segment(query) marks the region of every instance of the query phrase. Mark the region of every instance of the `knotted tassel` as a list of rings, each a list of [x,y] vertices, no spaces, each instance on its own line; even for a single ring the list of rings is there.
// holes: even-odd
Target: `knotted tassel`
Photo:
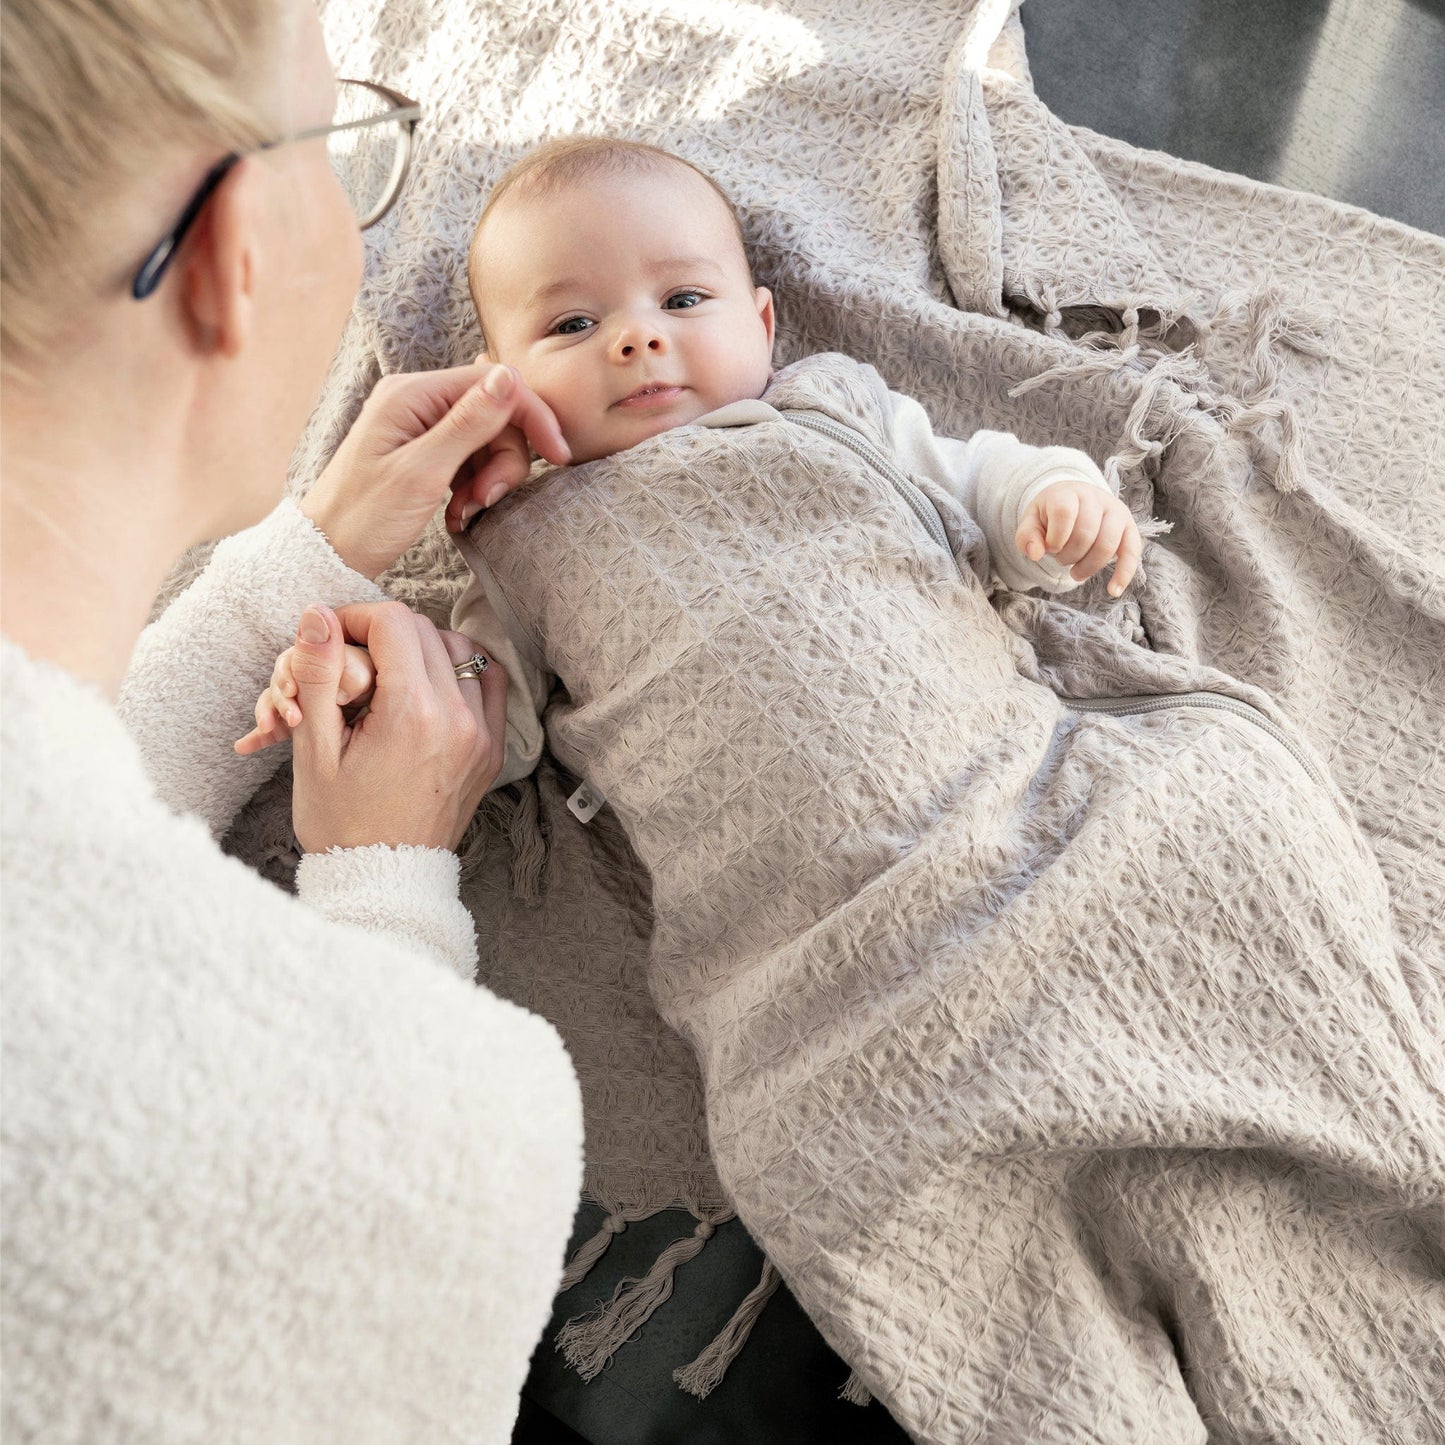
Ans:
[[[517,802],[507,826],[507,837],[512,850],[510,877],[512,892],[520,902],[537,903],[541,895],[541,882],[547,858],[547,845],[541,822],[537,785],[534,777],[526,776],[515,783]]]
[[[866,1406],[871,1403],[873,1397],[855,1369],[850,1374],[840,1393],[840,1398],[848,1403],[860,1406]]]
[[[626,1229],[626,1219],[619,1213],[608,1214],[598,1232],[579,1247],[567,1265],[558,1288],[558,1293],[564,1293],[582,1280],[607,1250],[614,1237]]]
[[[682,1389],[703,1400],[719,1383],[745,1344],[764,1307],[778,1288],[781,1277],[770,1261],[765,1261],[759,1282],[744,1299],[719,1333],[693,1362],[674,1371],[673,1378]]]
[[[675,1269],[694,1258],[714,1232],[714,1224],[703,1219],[691,1234],[675,1241],[662,1252],[644,1277],[621,1280],[611,1299],[586,1314],[569,1321],[557,1334],[556,1346],[584,1381],[590,1381],[606,1366],[618,1349],[631,1340],[644,1324],[671,1295]]]
[[[1231,432],[1247,431],[1257,437],[1261,423],[1271,420],[1278,422],[1281,441],[1271,469],[1275,488],[1284,493],[1297,491],[1307,476],[1304,459],[1305,440],[1293,405],[1276,397],[1280,368],[1279,349],[1284,346],[1305,355],[1320,358],[1328,355],[1332,338],[1329,320],[1323,312],[1306,305],[1287,311],[1274,289],[1267,286],[1252,294],[1233,292],[1224,294],[1214,316],[1202,327],[1201,344],[1225,321],[1245,315],[1245,376],[1239,397],[1216,396],[1211,408]]]

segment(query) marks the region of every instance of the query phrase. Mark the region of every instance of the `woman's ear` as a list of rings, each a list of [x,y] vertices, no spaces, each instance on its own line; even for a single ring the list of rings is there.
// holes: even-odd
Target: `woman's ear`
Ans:
[[[772,294],[768,288],[758,287],[755,291],[755,298],[760,318],[764,326],[770,352],[773,345],[775,332],[775,315]]]
[[[182,299],[197,341],[206,351],[230,359],[244,348],[253,331],[259,238],[260,167],[243,159],[230,170],[207,202],[191,235],[185,241]]]

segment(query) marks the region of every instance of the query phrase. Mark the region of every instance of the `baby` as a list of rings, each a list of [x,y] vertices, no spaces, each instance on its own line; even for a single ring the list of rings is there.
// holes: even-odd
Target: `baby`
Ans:
[[[1083,608],[991,604],[992,585],[1062,591],[1115,560],[1112,593],[1130,583],[1140,550],[1137,528],[1087,456],[990,432],[948,441],[868,366],[827,353],[772,371],[772,297],[753,282],[730,208],[705,175],[647,147],[585,139],[542,148],[494,191],[471,248],[471,279],[488,349],[554,410],[577,464],[549,469],[479,513],[456,541],[475,574],[452,619],[508,670],[505,782],[532,769],[546,740],[584,821],[604,797],[651,883],[648,983],[661,1018],[693,1045],[704,1087],[710,1155],[730,1203],[827,1338],[916,1440],[1013,1439],[1195,1439],[1237,1399],[1353,1398],[1361,1370],[1336,1340],[1372,1339],[1409,1270],[1380,1240],[1425,1238],[1423,1221],[1378,1217],[1376,1157],[1351,1141],[1398,1136],[1401,1177],[1424,1208],[1438,1109],[1415,1081],[1382,1089],[1378,1116],[1340,1101],[1340,1037],[1391,1041],[1397,1081],[1432,1078],[1405,1019],[1386,895],[1368,846],[1315,762],[1247,686],[1181,653],[1140,646]],[[587,915],[542,923],[587,959]],[[1419,1358],[1421,1313],[1379,1357]],[[1294,1345],[1261,1357],[1262,1309]],[[290,695],[258,704],[259,743]],[[1345,1267],[1350,1289],[1320,1292]]]
[[[691,425],[727,425],[726,408],[765,397],[773,377],[774,308],[770,292],[754,284],[734,209],[715,181],[689,163],[655,147],[607,138],[579,137],[547,143],[519,161],[493,189],[476,230],[469,257],[469,277],[489,359],[509,366],[555,413],[576,465],[621,454],[663,432]],[[1135,521],[1089,457],[1073,449],[1028,447],[1006,433],[980,431],[966,441],[936,436],[917,401],[886,393],[889,450],[897,469],[945,489],[981,525],[994,577],[1014,589],[1068,590],[1117,559],[1109,591],[1120,596],[1136,570],[1141,544]],[[555,681],[548,668],[500,619],[483,582],[474,580],[454,610],[453,624],[504,664],[510,680],[505,763],[494,787],[530,773],[542,750],[541,716]],[[257,729],[237,746],[247,752],[284,737],[299,715],[285,657],[257,707]],[[369,684],[365,656],[352,649],[342,687],[347,701],[364,696]]]

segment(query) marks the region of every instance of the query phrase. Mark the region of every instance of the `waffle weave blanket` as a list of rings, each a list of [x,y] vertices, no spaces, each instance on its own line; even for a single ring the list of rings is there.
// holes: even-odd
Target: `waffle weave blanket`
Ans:
[[[701,1223],[570,1339],[580,1368],[597,1370],[667,1292],[673,1271],[735,1205],[857,1374],[920,1439],[1394,1440],[1439,1438],[1442,1236],[1442,960],[1445,956],[1445,543],[1440,527],[1445,432],[1445,243],[1350,207],[1249,182],[1063,126],[1034,97],[1008,5],[928,1],[846,8],[820,3],[336,0],[325,13],[338,73],[374,75],[427,103],[408,195],[371,239],[363,295],[294,473],[302,487],[329,454],[379,373],[467,360],[480,346],[463,278],[466,244],[489,182],[536,140],[581,129],[626,134],[673,148],[715,174],[738,202],[759,278],[780,297],[780,360],[839,351],[868,362],[954,436],[985,426],[1086,450],[1115,474],[1136,514],[1172,524],[1146,546],[1144,580],[1115,604],[1093,582],[1063,600],[998,593],[988,606],[1034,696],[1098,697],[1210,677],[1269,716],[1325,776],[1312,785],[1259,729],[1182,709],[1130,724],[1072,717],[1070,737],[1188,754],[1215,738],[1245,832],[1201,890],[1184,974],[1130,928],[1164,894],[1159,837],[1182,849],[1197,790],[1151,795],[1146,772],[1110,772],[1125,795],[1150,798],[1150,826],[1089,834],[1102,864],[1034,918],[1035,931],[971,968],[966,949],[834,978],[864,1013],[802,1048],[811,1014],[735,979],[759,1026],[699,1012],[689,1028],[730,1154],[720,1182],[706,1147],[699,1069],[649,1000],[655,884],[612,809],[584,829],[562,805],[576,779],[547,759],[531,793],[490,803],[470,861],[488,985],[558,1021],[587,1095],[588,1192],[612,1213],[568,1273],[572,1284],[629,1218],[682,1202]],[[924,940],[1027,911],[1032,886],[969,897],[934,885],[877,909],[860,893],[851,924]],[[386,579],[394,591],[444,620],[464,572],[447,539],[434,532]],[[237,850],[284,874],[284,783],[264,794],[237,827]],[[516,898],[503,831],[531,810],[548,841],[537,901]],[[785,1084],[797,1092],[792,1161],[743,1196],[783,1145],[759,1131]],[[854,1076],[777,1070],[853,1043]],[[849,1134],[866,1165],[850,1175],[827,1162]],[[1052,820],[1055,845],[1089,832],[1087,817]],[[1046,750],[1040,796],[1054,799],[1062,756]],[[1112,669],[1144,654],[1153,682]]]

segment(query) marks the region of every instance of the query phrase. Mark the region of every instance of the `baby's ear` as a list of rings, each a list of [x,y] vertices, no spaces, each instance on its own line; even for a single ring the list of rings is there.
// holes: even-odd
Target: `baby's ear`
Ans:
[[[764,326],[770,351],[774,341],[775,327],[775,315],[772,294],[768,288],[758,287],[755,291],[755,298],[760,318]]]

